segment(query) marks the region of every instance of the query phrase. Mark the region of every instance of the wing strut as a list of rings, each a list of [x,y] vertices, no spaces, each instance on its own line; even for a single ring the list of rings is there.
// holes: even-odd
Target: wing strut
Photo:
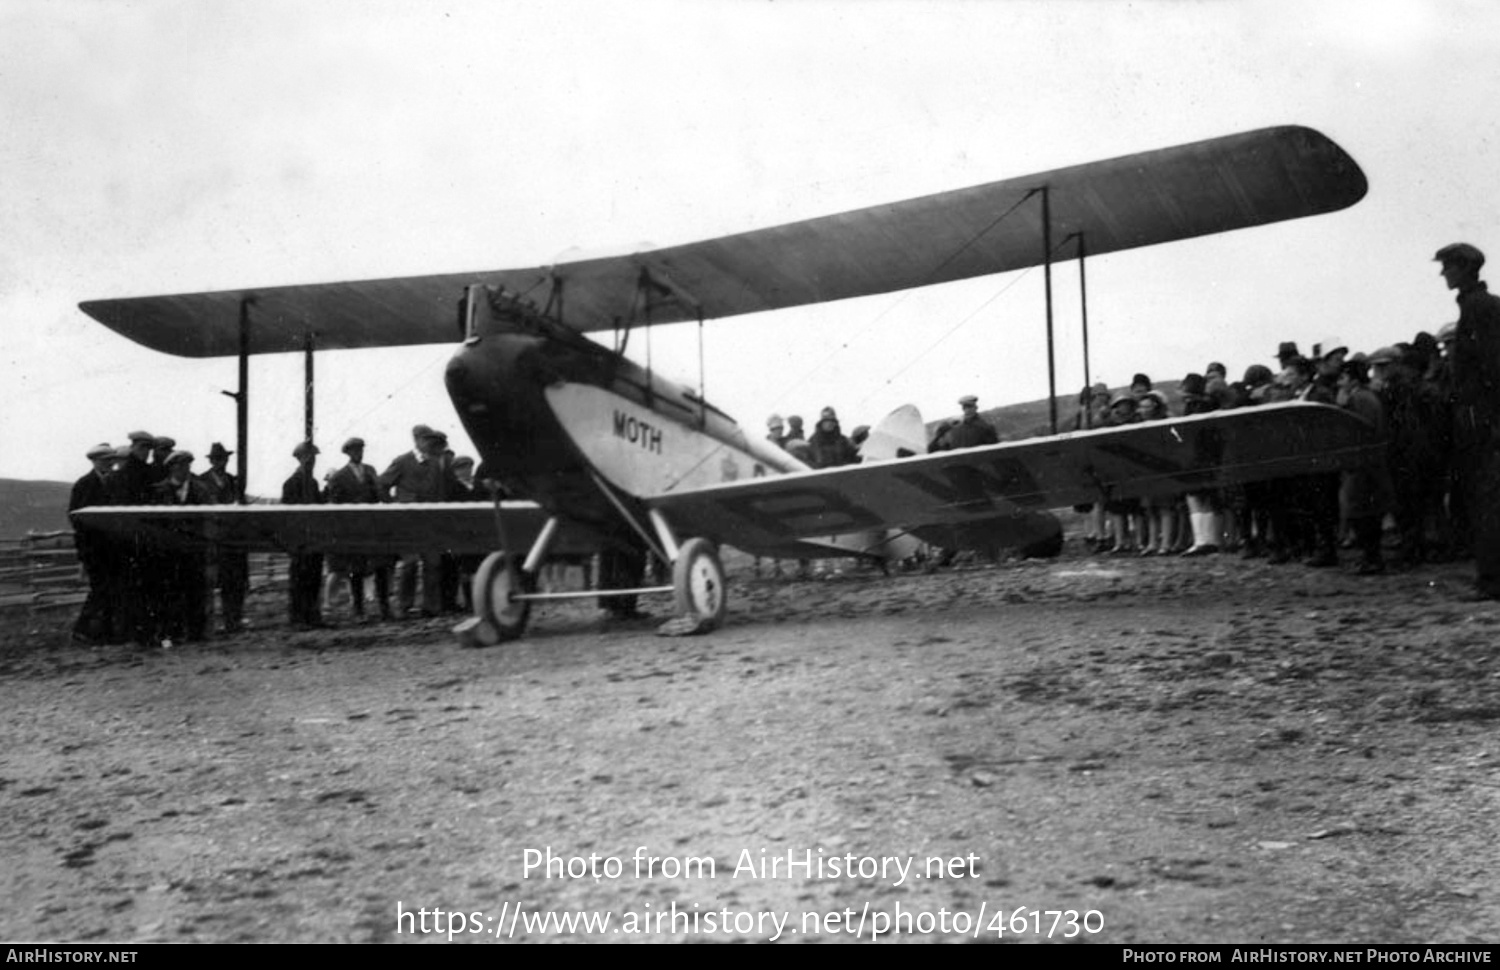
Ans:
[[[1082,342],[1085,394],[1091,395],[1092,384],[1090,368],[1086,276],[1085,268],[1086,260],[1086,251],[1085,232],[1081,230],[1067,238],[1077,238],[1077,257],[1079,270],[1080,303],[1082,327]],[[1092,416],[1091,397],[1084,400],[1082,409],[1084,429],[1092,429]]]
[[[636,519],[615,494],[613,490],[596,471],[590,469],[590,476],[600,490],[630,526],[645,542],[650,550],[666,563],[674,562],[673,558],[667,556],[665,550],[648,531]]]
[[[1043,261],[1045,287],[1047,352],[1049,384],[1049,402],[1051,434],[1058,435],[1057,392],[1056,388],[1053,322],[1051,222],[1050,189],[1046,184],[1040,188],[1042,211]]]

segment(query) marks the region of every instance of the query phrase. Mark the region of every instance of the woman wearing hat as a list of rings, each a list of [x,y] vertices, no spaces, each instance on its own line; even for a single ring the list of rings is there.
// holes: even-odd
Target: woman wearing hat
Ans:
[[[1177,523],[1178,511],[1181,500],[1180,495],[1150,497],[1141,501],[1141,511],[1137,517],[1137,532],[1142,538],[1141,556],[1166,555],[1172,551],[1177,541]],[[1162,420],[1170,417],[1168,401],[1161,391],[1151,390],[1142,395],[1138,403],[1138,415],[1142,422]]]
[[[1182,555],[1188,557],[1217,554],[1221,541],[1222,525],[1217,494],[1207,490],[1188,493],[1186,498],[1193,543]],[[1208,394],[1207,381],[1201,374],[1189,373],[1180,384],[1184,416],[1210,412],[1217,409],[1217,404]]]
[[[1103,503],[1108,536],[1100,550],[1116,554],[1138,552],[1136,537],[1130,529],[1131,518],[1141,512],[1141,502],[1136,499],[1112,499]],[[1137,399],[1132,394],[1121,392],[1112,398],[1104,422],[1104,427],[1121,427],[1138,422]]]

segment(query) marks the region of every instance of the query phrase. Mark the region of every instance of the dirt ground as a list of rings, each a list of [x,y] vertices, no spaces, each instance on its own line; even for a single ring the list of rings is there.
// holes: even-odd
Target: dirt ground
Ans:
[[[489,651],[461,649],[440,620],[292,632],[279,622],[280,603],[261,600],[254,634],[166,651],[72,646],[65,616],[7,620],[0,665],[6,743],[0,750],[0,939],[35,941],[297,941],[822,940],[1200,942],[1493,942],[1500,938],[1500,734],[1500,605],[1463,602],[1467,565],[1372,577],[1231,559],[1126,560],[1072,555],[1056,561],[883,578],[867,573],[815,581],[755,579],[746,560],[734,559],[728,626],[706,637],[658,638],[654,622],[606,623],[589,603],[538,610],[525,640]]]

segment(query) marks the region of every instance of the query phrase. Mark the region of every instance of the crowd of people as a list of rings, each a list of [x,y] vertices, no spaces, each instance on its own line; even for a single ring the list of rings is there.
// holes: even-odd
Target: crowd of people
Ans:
[[[1493,521],[1500,494],[1497,437],[1500,412],[1500,303],[1479,279],[1484,254],[1469,244],[1454,244],[1437,252],[1444,279],[1458,294],[1460,319],[1435,333],[1417,332],[1410,341],[1354,353],[1339,339],[1323,339],[1304,356],[1295,342],[1282,342],[1277,353],[1278,370],[1256,363],[1233,383],[1220,362],[1185,377],[1178,386],[1182,415],[1297,400],[1341,406],[1359,415],[1387,441],[1385,453],[1343,472],[1282,479],[1164,499],[1106,502],[1090,507],[1086,540],[1095,551],[1118,554],[1203,556],[1236,549],[1245,556],[1323,568],[1339,565],[1339,548],[1358,549],[1357,573],[1373,576],[1395,567],[1474,556],[1478,563],[1477,596],[1500,599],[1500,536]],[[1102,384],[1083,390],[1075,428],[1105,428],[1170,417],[1168,399],[1145,374],[1136,374],[1129,389],[1112,395]],[[1383,552],[1383,528],[1388,516],[1395,530],[1394,563]]]
[[[1474,596],[1500,600],[1500,302],[1478,278],[1485,256],[1473,245],[1459,242],[1437,251],[1443,279],[1456,294],[1460,317],[1434,334],[1419,331],[1410,341],[1354,353],[1341,339],[1322,339],[1305,355],[1292,340],[1277,348],[1277,369],[1253,363],[1236,382],[1220,362],[1185,376],[1177,386],[1183,416],[1290,400],[1337,405],[1358,414],[1388,442],[1385,450],[1357,468],[1147,500],[1105,501],[1086,507],[1090,550],[1107,554],[1208,556],[1227,552],[1319,568],[1337,566],[1340,548],[1357,548],[1359,574],[1378,575],[1391,566],[1382,548],[1387,516],[1395,529],[1395,567],[1473,556],[1477,569]],[[217,589],[224,636],[241,630],[249,572],[244,553],[222,548],[208,554],[160,546],[144,534],[120,537],[80,529],[75,543],[91,589],[73,630],[78,641],[157,643],[204,639]],[[373,579],[375,611],[390,620],[393,570],[399,614],[429,616],[458,611],[475,564],[470,557],[416,553],[400,556],[293,556],[289,576],[290,620],[299,627],[320,626],[323,607],[347,595],[355,618],[366,616],[365,581]],[[319,448],[305,441],[292,450],[298,467],[284,484],[281,500],[290,504],[466,501],[476,497],[472,459],[454,456],[444,433],[421,424],[412,429],[413,446],[379,474],[364,462],[364,440],[350,437],[342,446],[348,462],[319,481],[315,473]],[[193,475],[194,455],[169,438],[136,431],[124,447],[100,444],[86,453],[94,468],[74,485],[69,512],[92,505],[211,505],[243,502],[241,484],[226,469],[231,452],[215,442],[206,473]],[[833,407],[824,407],[810,437],[799,416],[769,418],[767,439],[816,470],[856,463],[869,428],[861,425],[846,437]],[[1083,390],[1074,429],[1108,428],[1171,417],[1171,400],[1144,374],[1136,374],[1128,390],[1113,394],[1101,383]],[[928,445],[929,452],[985,446],[1000,440],[971,395],[960,399],[962,418],[940,424]]]
[[[88,529],[76,529],[74,542],[90,588],[72,634],[78,642],[158,645],[205,640],[218,592],[221,637],[233,635],[245,627],[244,606],[250,583],[246,553],[223,546],[207,552],[156,542],[145,532],[123,537]],[[353,617],[433,616],[462,611],[467,588],[464,578],[475,570],[472,556],[414,554],[397,556],[296,554],[289,559],[289,619],[296,628],[323,626],[325,608],[347,601]],[[297,467],[284,483],[281,495],[283,505],[471,501],[476,495],[473,458],[454,456],[445,434],[424,424],[413,428],[413,449],[397,457],[383,473],[364,463],[365,441],[353,436],[341,448],[348,461],[320,479],[315,472],[320,449],[311,442],[301,442],[291,451]],[[207,454],[209,470],[193,475],[194,454],[167,437],[136,430],[126,446],[98,445],[86,452],[93,468],[73,485],[68,512],[91,506],[191,506],[240,504],[245,498],[239,480],[226,470],[231,451],[215,442]],[[373,609],[366,611],[366,582],[373,582]],[[391,602],[393,572],[397,579],[395,611]]]

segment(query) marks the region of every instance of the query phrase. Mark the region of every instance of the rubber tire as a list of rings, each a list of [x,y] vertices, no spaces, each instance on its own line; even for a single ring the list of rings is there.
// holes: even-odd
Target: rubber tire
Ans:
[[[703,630],[715,629],[721,624],[727,609],[727,592],[723,568],[714,543],[697,536],[683,544],[673,565],[673,579],[675,606],[679,615],[695,614],[704,621]]]
[[[476,572],[472,584],[472,595],[476,616],[491,625],[501,641],[516,639],[522,635],[529,619],[530,601],[512,602],[509,595],[524,591],[524,584],[514,556],[502,551],[489,554]]]

